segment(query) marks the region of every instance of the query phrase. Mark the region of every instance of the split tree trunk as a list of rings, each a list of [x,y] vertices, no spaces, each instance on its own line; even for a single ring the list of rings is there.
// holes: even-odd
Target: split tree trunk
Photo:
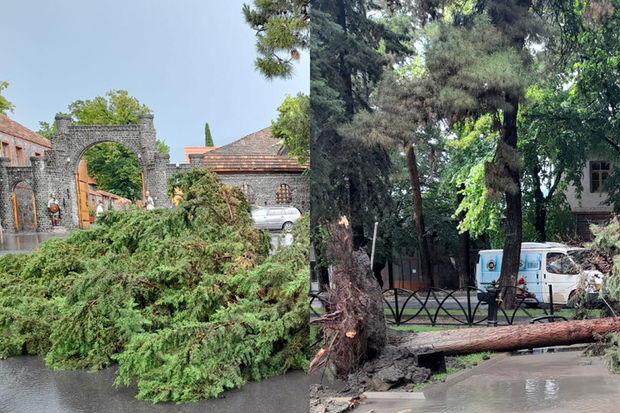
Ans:
[[[421,188],[416,158],[413,145],[409,145],[406,152],[408,165],[412,187],[414,202],[414,218],[416,226],[417,237],[420,250],[421,271],[424,282],[427,287],[431,287],[436,286],[433,281],[432,266],[430,258],[430,249],[428,243],[428,239],[425,235],[426,231],[425,227],[422,201]]]
[[[418,333],[404,345],[413,349],[430,348],[450,354],[459,354],[486,351],[506,351],[551,346],[593,342],[596,341],[594,334],[603,335],[613,331],[620,331],[620,317],[609,318],[523,325],[489,328],[476,328],[431,332]]]

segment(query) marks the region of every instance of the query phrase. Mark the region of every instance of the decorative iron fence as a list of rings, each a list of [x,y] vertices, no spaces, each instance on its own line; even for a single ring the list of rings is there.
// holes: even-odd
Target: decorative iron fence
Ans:
[[[555,315],[553,302],[541,306],[539,300],[520,287],[490,288],[483,290],[476,287],[468,287],[458,290],[447,290],[436,288],[427,288],[414,291],[400,288],[388,289],[383,291],[383,299],[385,306],[385,315],[387,323],[395,326],[406,324],[429,325],[433,326],[442,325],[475,326],[486,322],[486,326],[512,325],[517,321],[533,323],[540,322],[551,322],[561,320],[568,320],[563,316]],[[312,314],[317,317],[327,310],[328,298],[315,294],[310,294],[310,302]],[[517,304],[514,309],[506,310],[501,297],[505,296],[509,288],[516,289]],[[543,315],[534,316],[530,308],[541,308]],[[553,297],[552,286],[549,286],[549,297]]]

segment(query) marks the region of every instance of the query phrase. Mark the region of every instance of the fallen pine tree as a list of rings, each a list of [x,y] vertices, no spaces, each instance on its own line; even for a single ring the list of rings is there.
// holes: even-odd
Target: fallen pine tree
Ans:
[[[400,345],[413,349],[431,349],[450,354],[472,353],[486,351],[506,351],[582,343],[590,343],[595,341],[601,336],[611,333],[620,331],[620,317],[610,318],[579,320],[488,328],[480,328],[460,329],[417,333]]]
[[[73,232],[67,239],[47,241],[38,251],[22,256],[8,256],[0,259],[0,358],[21,354],[44,355],[48,366],[55,369],[87,368],[95,371],[118,362],[117,385],[137,383],[140,397],[147,400],[184,402],[216,396],[227,389],[241,386],[249,380],[258,380],[308,365],[308,296],[309,226],[306,218],[293,228],[294,243],[269,256],[270,238],[266,232],[254,228],[248,204],[240,189],[221,184],[213,172],[193,170],[173,178],[174,185],[183,191],[184,199],[176,209],[138,210],[120,211],[103,215],[94,229]]]

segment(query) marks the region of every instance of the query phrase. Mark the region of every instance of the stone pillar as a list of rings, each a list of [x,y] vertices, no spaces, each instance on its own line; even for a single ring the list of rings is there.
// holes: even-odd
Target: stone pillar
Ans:
[[[156,153],[155,157],[155,161],[152,169],[149,175],[149,182],[150,188],[146,188],[151,192],[151,196],[154,198],[155,206],[158,207],[162,207],[166,208],[170,206],[172,200],[167,196],[168,167],[170,156],[167,154]]]
[[[37,231],[50,231],[52,228],[51,218],[47,208],[47,204],[49,197],[50,190],[49,187],[49,172],[46,167],[45,162],[46,157],[31,157],[32,173],[32,187],[35,197],[37,221]]]
[[[200,168],[204,167],[204,154],[190,154],[189,156],[190,162],[190,166]]]
[[[9,185],[8,172],[7,168],[10,166],[10,159],[2,156],[0,159],[0,223],[4,232],[15,232],[15,224],[12,201],[11,189]]]
[[[152,114],[139,115],[140,139],[143,153],[155,153],[159,152],[156,136],[156,132],[153,121],[154,117]]]
[[[57,132],[55,133],[60,134],[64,134],[69,132],[69,127],[73,125],[73,121],[71,117],[72,116],[64,115],[56,115],[55,120]]]

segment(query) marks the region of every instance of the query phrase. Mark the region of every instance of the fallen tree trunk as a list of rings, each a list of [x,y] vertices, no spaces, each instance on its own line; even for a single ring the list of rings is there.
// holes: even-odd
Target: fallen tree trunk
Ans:
[[[412,349],[430,348],[439,351],[443,351],[447,354],[454,354],[471,353],[485,351],[506,351],[560,345],[566,345],[592,342],[596,341],[595,335],[604,335],[608,333],[620,331],[620,317],[567,321],[551,323],[522,325],[490,328],[477,328],[418,333],[412,338],[402,344]]]

